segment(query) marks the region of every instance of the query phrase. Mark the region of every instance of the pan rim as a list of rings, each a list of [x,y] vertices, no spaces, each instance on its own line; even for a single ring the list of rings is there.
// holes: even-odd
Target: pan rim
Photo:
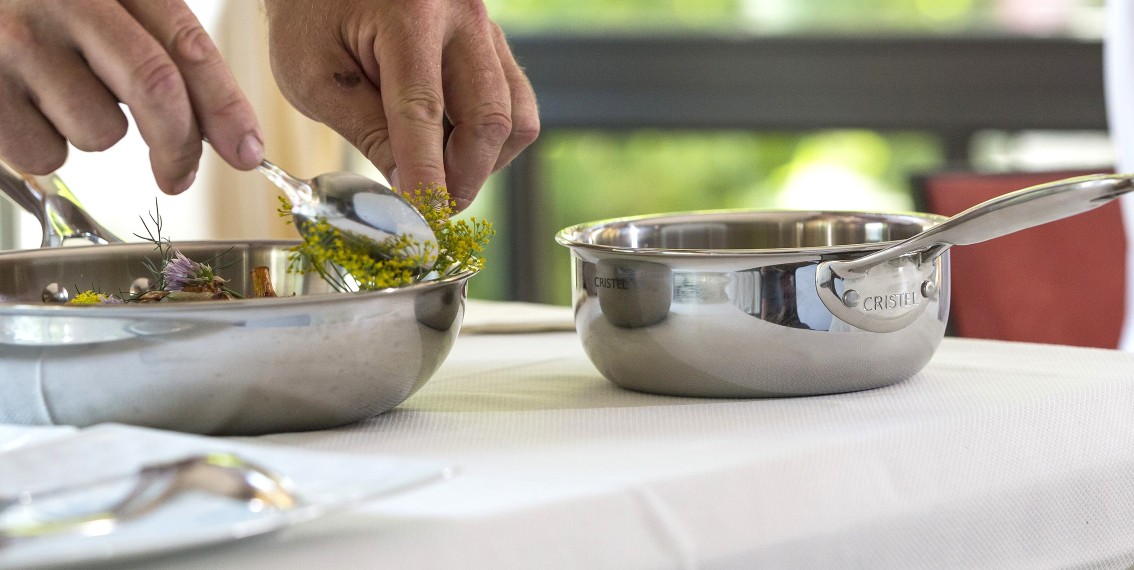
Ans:
[[[872,242],[799,247],[743,248],[679,248],[633,247],[595,243],[582,239],[606,228],[649,222],[702,222],[729,217],[785,216],[789,215],[801,218],[814,217],[860,217],[900,219],[912,223],[921,223],[924,230],[949,218],[937,214],[909,211],[823,210],[767,209],[712,209],[639,215],[611,218],[577,224],[562,229],[554,236],[558,243],[569,248],[598,253],[670,258],[695,257],[729,258],[744,257],[779,256],[790,254],[824,255],[874,251],[899,243],[902,239]]]
[[[42,304],[23,302],[10,303],[0,302],[0,317],[15,316],[51,316],[68,317],[72,316],[117,318],[126,317],[134,318],[147,315],[189,314],[193,316],[212,315],[219,311],[229,313],[239,311],[289,307],[298,308],[347,302],[362,302],[384,298],[418,294],[460,283],[479,272],[472,270],[444,277],[417,282],[404,286],[357,292],[331,292],[268,298],[250,298],[211,302],[146,303],[144,307],[133,304],[91,305]],[[153,245],[146,242],[123,243],[16,250],[0,252],[0,261],[14,257],[64,256],[79,251],[91,251],[114,254],[119,250],[126,252],[134,250],[152,251]],[[299,244],[299,240],[187,240],[176,242],[178,247],[237,247],[278,246]]]

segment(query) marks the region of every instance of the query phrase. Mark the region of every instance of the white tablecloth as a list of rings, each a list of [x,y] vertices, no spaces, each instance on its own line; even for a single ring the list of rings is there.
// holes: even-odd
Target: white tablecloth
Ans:
[[[947,338],[926,370],[909,380],[887,388],[844,395],[770,400],[704,400],[645,395],[622,390],[605,381],[587,360],[574,333],[556,333],[462,335],[442,370],[415,396],[395,410],[361,424],[328,431],[240,438],[239,443],[366,455],[401,456],[456,466],[456,476],[341,514],[257,538],[135,561],[139,567],[174,568],[527,568],[1072,567],[1130,567],[1134,553],[1134,353]]]

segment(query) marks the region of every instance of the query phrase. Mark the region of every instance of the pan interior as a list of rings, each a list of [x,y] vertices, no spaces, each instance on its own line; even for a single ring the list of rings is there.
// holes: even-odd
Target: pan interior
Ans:
[[[826,248],[896,241],[906,239],[937,223],[938,217],[929,215],[840,212],[768,212],[733,212],[681,214],[620,219],[577,227],[564,233],[563,237],[570,242],[618,248],[680,250],[744,250]]]
[[[52,284],[66,288],[71,294],[88,289],[107,294],[125,294],[137,280],[154,277],[146,262],[160,266],[161,256],[150,243],[65,247],[11,252],[0,255],[0,303],[42,303],[45,287]],[[250,271],[257,266],[268,266],[277,293],[283,296],[329,293],[333,290],[317,277],[288,272],[291,242],[182,242],[176,248],[192,260],[208,263],[216,273],[227,280],[226,286],[245,296],[251,295]]]

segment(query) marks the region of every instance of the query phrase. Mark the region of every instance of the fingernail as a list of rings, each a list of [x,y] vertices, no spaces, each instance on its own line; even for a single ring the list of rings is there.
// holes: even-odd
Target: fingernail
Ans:
[[[194,169],[185,176],[176,187],[174,194],[179,194],[189,189],[194,182],[198,171]]]
[[[250,166],[254,166],[258,164],[263,160],[264,152],[263,144],[255,133],[248,133],[241,141],[238,147],[237,152],[240,159],[243,163]]]
[[[391,169],[389,181],[394,190],[400,189],[400,179],[398,170],[397,166]]]

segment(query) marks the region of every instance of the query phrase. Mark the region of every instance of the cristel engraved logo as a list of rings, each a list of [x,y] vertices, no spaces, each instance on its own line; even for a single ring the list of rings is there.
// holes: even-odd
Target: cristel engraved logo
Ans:
[[[873,312],[918,306],[918,296],[916,292],[904,292],[877,296],[868,296],[863,299],[862,304],[862,309],[867,312]]]
[[[630,288],[629,285],[628,280],[623,278],[603,277],[594,277],[594,284],[596,288],[615,289],[619,289],[626,290]]]

